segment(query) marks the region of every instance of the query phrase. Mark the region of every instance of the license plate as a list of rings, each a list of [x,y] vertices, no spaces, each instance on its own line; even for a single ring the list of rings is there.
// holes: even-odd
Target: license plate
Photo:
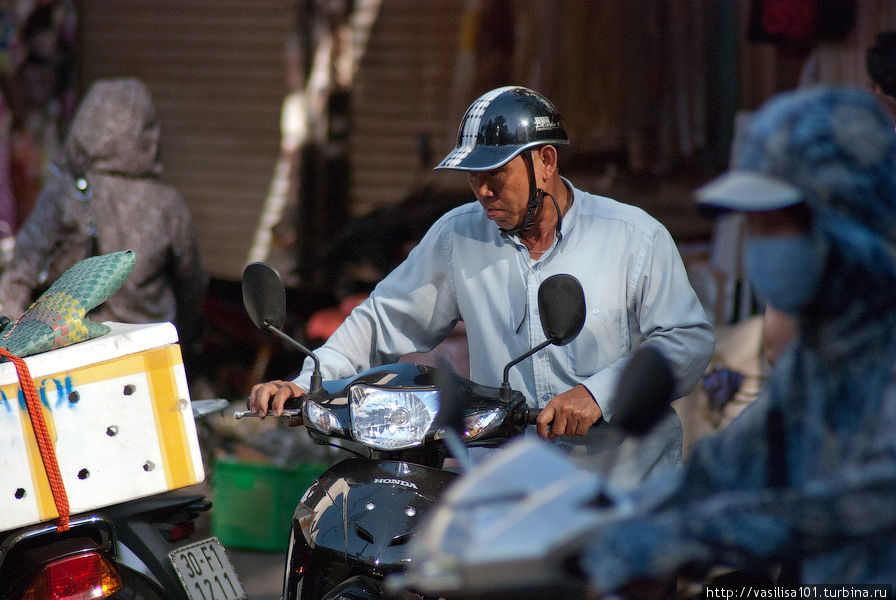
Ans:
[[[178,575],[190,600],[247,600],[248,596],[245,592],[220,540],[214,536],[173,550],[167,556]]]

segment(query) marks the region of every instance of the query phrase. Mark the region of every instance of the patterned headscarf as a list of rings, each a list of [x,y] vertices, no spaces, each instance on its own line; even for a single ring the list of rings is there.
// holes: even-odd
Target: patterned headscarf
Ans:
[[[896,298],[896,135],[873,95],[860,90],[822,87],[780,95],[768,103],[758,115],[738,149],[734,167],[739,170],[758,171],[785,181],[801,191],[812,214],[815,232],[832,246],[833,256],[818,297],[800,318],[812,320],[812,328],[834,327],[838,334],[850,334],[843,326],[855,327],[887,317],[879,311],[891,312]],[[842,321],[837,328],[833,321]]]

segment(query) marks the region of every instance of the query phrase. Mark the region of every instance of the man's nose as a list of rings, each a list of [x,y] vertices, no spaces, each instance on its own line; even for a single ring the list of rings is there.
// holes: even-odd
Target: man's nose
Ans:
[[[476,172],[470,172],[468,178],[469,183],[474,192],[481,197],[493,196],[493,192],[488,184],[488,178],[484,176],[484,174]]]

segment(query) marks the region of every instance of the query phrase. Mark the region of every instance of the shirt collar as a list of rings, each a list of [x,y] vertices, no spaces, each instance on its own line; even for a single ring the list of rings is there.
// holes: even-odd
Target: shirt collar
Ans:
[[[561,176],[561,179],[566,186],[572,203],[562,218],[561,232],[564,239],[575,225],[578,219],[579,208],[581,204],[581,192],[574,187],[569,180]]]
[[[579,207],[581,203],[581,192],[574,187],[569,180],[561,176],[561,179],[566,186],[569,193],[569,197],[572,199],[572,203],[562,218],[561,228],[561,232],[563,239],[572,230],[578,218]],[[517,245],[522,245],[518,234],[510,234],[498,229],[499,236],[507,242],[513,243]],[[552,247],[556,245],[557,241],[555,237]]]

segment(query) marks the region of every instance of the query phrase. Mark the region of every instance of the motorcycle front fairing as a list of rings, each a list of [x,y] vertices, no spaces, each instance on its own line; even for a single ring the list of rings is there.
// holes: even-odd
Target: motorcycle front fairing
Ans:
[[[519,391],[512,391],[509,401],[504,401],[498,388],[480,385],[452,373],[439,372],[434,367],[409,363],[393,363],[372,368],[349,378],[324,382],[321,390],[303,396],[303,420],[309,434],[317,443],[328,444],[328,437],[348,441],[348,446],[333,444],[354,452],[366,452],[373,458],[407,460],[435,465],[430,456],[437,446],[444,454],[444,446],[440,440],[444,434],[445,424],[431,420],[427,428],[424,421],[416,434],[404,440],[404,445],[378,446],[375,442],[362,440],[364,425],[358,428],[349,400],[353,389],[379,390],[387,394],[426,394],[440,390],[437,381],[451,386],[455,401],[460,403],[464,430],[464,441],[467,445],[486,446],[499,445],[525,430],[525,398]],[[408,410],[398,410],[393,416],[403,412],[407,418]]]
[[[379,576],[404,569],[412,561],[407,545],[426,514],[456,474],[441,469],[400,461],[349,458],[339,462],[319,477],[302,498],[294,514],[288,551],[284,598],[299,598],[297,590],[320,586],[321,582],[303,581],[304,577],[315,578],[325,576],[311,568],[312,555],[316,555],[315,565],[336,563],[345,566],[345,574],[367,574]]]
[[[599,474],[578,467],[566,454],[544,440],[527,438],[510,443],[503,451],[491,456],[446,491],[437,507],[432,510],[410,546],[416,561],[403,574],[394,576],[390,582],[394,589],[412,589],[431,596],[473,593],[489,597],[505,595],[516,598],[541,598],[548,594],[572,598],[583,593],[587,585],[569,559],[601,522],[629,514],[632,508],[629,498],[613,489]]]
[[[423,518],[457,474],[441,468],[447,452],[441,437],[445,433],[429,406],[422,408],[421,403],[431,401],[439,374],[431,367],[406,362],[375,367],[348,379],[324,382],[321,390],[304,397],[303,418],[308,434],[321,444],[338,440],[340,446],[358,453],[360,457],[341,461],[319,477],[296,508],[291,529],[283,596],[286,600],[298,598],[321,598],[330,588],[355,575],[378,577],[404,570],[412,561],[407,545]],[[525,398],[516,391],[506,403],[497,390],[453,375],[452,394],[461,403],[465,426],[464,441],[469,444],[494,445],[525,429]],[[391,408],[391,415],[374,424],[373,429],[387,423],[407,424],[409,415],[424,415],[413,434],[406,434],[400,443],[389,445],[395,438],[368,436],[370,422],[358,424],[351,399],[361,388],[382,398],[390,394],[428,398],[411,410]],[[374,411],[365,408],[367,416]]]

